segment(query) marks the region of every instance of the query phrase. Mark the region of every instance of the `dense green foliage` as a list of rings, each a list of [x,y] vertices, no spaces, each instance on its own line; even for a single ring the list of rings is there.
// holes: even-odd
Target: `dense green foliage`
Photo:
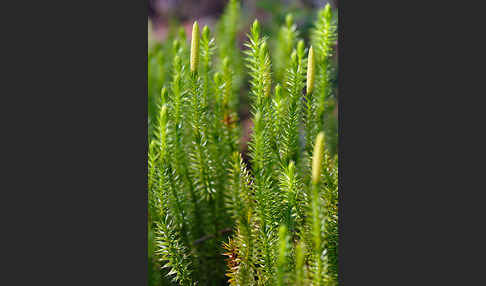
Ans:
[[[148,190],[149,202],[149,282],[155,285],[337,285],[337,255],[338,165],[335,147],[328,142],[337,138],[332,112],[336,104],[331,81],[332,68],[331,59],[335,37],[335,27],[329,5],[318,13],[308,49],[300,37],[291,15],[287,17],[277,38],[281,45],[268,45],[257,19],[251,24],[243,52],[237,47],[236,34],[241,25],[238,1],[231,0],[222,16],[214,37],[207,25],[200,30],[198,23],[194,23],[190,46],[183,30],[171,30],[167,39],[150,47],[148,56],[149,114]],[[249,97],[251,119],[253,126],[249,143],[248,162],[244,161],[240,149],[241,130],[238,115],[240,92],[247,90]]]

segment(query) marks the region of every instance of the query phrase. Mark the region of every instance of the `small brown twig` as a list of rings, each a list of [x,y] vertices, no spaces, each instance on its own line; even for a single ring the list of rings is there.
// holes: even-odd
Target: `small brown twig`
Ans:
[[[214,238],[215,235],[213,234],[208,234],[210,235],[206,235],[198,239],[193,242],[193,245],[196,245],[205,241],[211,238]],[[222,235],[222,234],[227,233],[232,231],[232,228],[223,228],[225,229],[218,230],[218,233]]]

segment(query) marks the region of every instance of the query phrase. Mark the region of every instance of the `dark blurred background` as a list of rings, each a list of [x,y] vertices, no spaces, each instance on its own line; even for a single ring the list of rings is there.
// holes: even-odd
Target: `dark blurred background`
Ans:
[[[227,0],[149,0],[148,14],[152,24],[154,38],[160,40],[166,36],[170,22],[184,25],[189,33],[193,22],[196,18],[203,25],[213,26],[225,7]],[[241,10],[243,18],[246,22],[250,22],[257,18],[262,21],[266,30],[273,30],[275,25],[282,23],[286,14],[290,12],[293,13],[297,23],[305,38],[305,36],[317,9],[322,8],[329,2],[334,9],[337,9],[338,0],[243,0],[241,2]]]

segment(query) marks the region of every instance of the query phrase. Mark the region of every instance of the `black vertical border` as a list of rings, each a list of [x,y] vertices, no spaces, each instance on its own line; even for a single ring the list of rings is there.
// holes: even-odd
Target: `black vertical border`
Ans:
[[[147,285],[147,44],[147,1],[89,1],[33,3],[16,11],[10,9],[8,14],[16,16],[7,29],[19,28],[14,39],[3,38],[5,44],[11,44],[19,54],[4,53],[16,63],[22,81],[4,96],[19,100],[18,104],[8,105],[8,109],[20,109],[7,123],[23,122],[14,128],[25,137],[1,134],[14,140],[20,150],[7,149],[22,166],[21,178],[12,186],[1,189],[20,195],[19,200],[7,203],[15,208],[8,220],[18,217],[18,231],[2,230],[7,234],[13,234],[17,245],[8,245],[14,252],[20,271],[8,285]],[[8,69],[9,76],[14,73],[15,69]]]

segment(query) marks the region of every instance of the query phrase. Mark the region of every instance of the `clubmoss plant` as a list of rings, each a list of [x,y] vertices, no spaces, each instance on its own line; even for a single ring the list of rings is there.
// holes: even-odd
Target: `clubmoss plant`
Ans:
[[[330,76],[335,27],[329,5],[320,11],[308,46],[299,36],[298,28],[289,14],[277,37],[281,45],[275,55],[271,55],[258,19],[250,25],[243,51],[239,50],[235,40],[241,25],[239,1],[230,0],[213,36],[207,25],[200,31],[198,21],[194,22],[190,44],[182,30],[174,30],[166,41],[151,45],[149,53],[149,101],[148,188],[150,278],[155,276],[153,270],[157,268],[161,277],[150,280],[165,285],[337,285],[338,199],[338,161],[327,140],[336,137],[326,125],[335,102]],[[241,131],[238,114],[239,94],[248,91],[250,118],[252,123],[248,153],[242,154],[240,146]],[[249,83],[242,81],[246,73]]]
[[[284,76],[290,64],[290,58],[293,51],[296,47],[296,45],[299,39],[299,34],[292,14],[287,14],[285,19],[285,23],[280,29],[277,37],[277,41],[274,42],[275,48],[275,54],[273,58],[275,63],[275,78],[279,81],[284,81]]]
[[[334,46],[336,42],[336,31],[337,27],[334,23],[332,9],[328,3],[323,10],[319,10],[314,27],[311,31],[311,42],[315,50],[315,64],[318,69],[316,69],[315,92],[316,109],[315,114],[318,119],[316,122],[316,130],[324,130],[330,135],[328,139],[332,139],[331,149],[335,150],[336,140],[334,135],[336,128],[336,123],[333,119],[332,113],[336,106],[332,75],[333,75],[333,63],[332,58],[334,54]]]
[[[238,0],[230,0],[227,5],[217,25],[218,46],[217,49],[219,66],[217,66],[217,70],[223,72],[223,76],[228,75],[228,70],[224,67],[231,67],[231,82],[228,86],[231,90],[232,94],[229,98],[229,104],[237,110],[239,107],[239,97],[234,95],[240,94],[239,93],[243,83],[243,60],[239,45],[239,31],[242,25],[242,21],[240,3]],[[221,62],[226,62],[222,67]]]

